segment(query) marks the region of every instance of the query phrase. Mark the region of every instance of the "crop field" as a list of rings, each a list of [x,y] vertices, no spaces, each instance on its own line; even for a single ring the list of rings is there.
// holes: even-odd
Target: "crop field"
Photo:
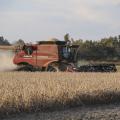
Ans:
[[[46,111],[57,110],[66,109],[74,107],[81,107],[89,105],[105,104],[114,103],[119,103],[120,99],[120,73],[43,73],[37,72],[33,73],[27,72],[0,72],[0,116],[4,115],[8,115],[12,113],[28,113],[40,111],[42,112]]]

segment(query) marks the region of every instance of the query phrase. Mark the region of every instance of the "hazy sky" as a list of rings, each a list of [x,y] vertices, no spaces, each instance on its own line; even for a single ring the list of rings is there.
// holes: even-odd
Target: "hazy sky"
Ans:
[[[120,0],[0,0],[0,34],[9,40],[14,41],[14,40],[18,40],[20,38],[27,41],[33,41],[44,40],[49,39],[53,37],[57,38],[62,39],[65,33],[70,33],[71,36],[76,39],[80,38],[85,39],[94,39],[94,40],[109,36],[112,36],[120,34]]]

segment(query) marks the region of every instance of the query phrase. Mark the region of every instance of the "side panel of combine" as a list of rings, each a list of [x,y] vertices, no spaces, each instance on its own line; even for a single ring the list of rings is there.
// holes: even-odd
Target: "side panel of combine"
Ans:
[[[21,52],[16,53],[16,54],[13,61],[15,65],[16,63],[17,65],[22,64],[28,64],[33,66],[37,66],[37,60],[36,53],[37,55],[37,50],[33,50],[32,54],[28,54],[23,50],[19,51]]]
[[[37,66],[47,67],[48,65],[49,64],[55,61],[58,61],[59,57],[58,59],[58,49],[57,45],[49,44],[40,44],[42,45],[38,45],[37,48]]]

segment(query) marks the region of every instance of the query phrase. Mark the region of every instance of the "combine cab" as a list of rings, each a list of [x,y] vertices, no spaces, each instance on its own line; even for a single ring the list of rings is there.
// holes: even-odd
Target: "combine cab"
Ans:
[[[25,71],[43,71],[56,72],[60,71],[67,72],[113,72],[117,71],[115,65],[111,64],[107,64],[91,65],[83,65],[79,67],[76,66],[77,60],[76,58],[78,49],[79,49],[79,46],[73,45],[71,45],[64,41],[41,41],[34,45],[32,44],[24,44],[21,46],[13,47],[15,46],[0,46],[0,49],[4,49],[6,50],[8,49],[13,50],[15,51],[15,55],[13,61],[13,63],[19,66],[18,69],[18,71],[24,70]]]

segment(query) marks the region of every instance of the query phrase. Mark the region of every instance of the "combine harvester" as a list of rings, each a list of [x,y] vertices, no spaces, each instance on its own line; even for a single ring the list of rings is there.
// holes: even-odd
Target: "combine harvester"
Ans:
[[[77,58],[79,48],[80,50],[79,46],[75,45],[71,45],[67,42],[63,41],[41,41],[36,44],[25,44],[21,46],[0,46],[0,49],[5,50],[12,50],[16,53],[15,54],[13,61],[14,64],[20,66],[17,70],[20,71],[41,71],[56,72],[60,71],[65,72],[116,72],[117,70],[115,65],[113,64],[99,64],[83,65],[79,67],[77,67],[77,63],[78,59]]]

